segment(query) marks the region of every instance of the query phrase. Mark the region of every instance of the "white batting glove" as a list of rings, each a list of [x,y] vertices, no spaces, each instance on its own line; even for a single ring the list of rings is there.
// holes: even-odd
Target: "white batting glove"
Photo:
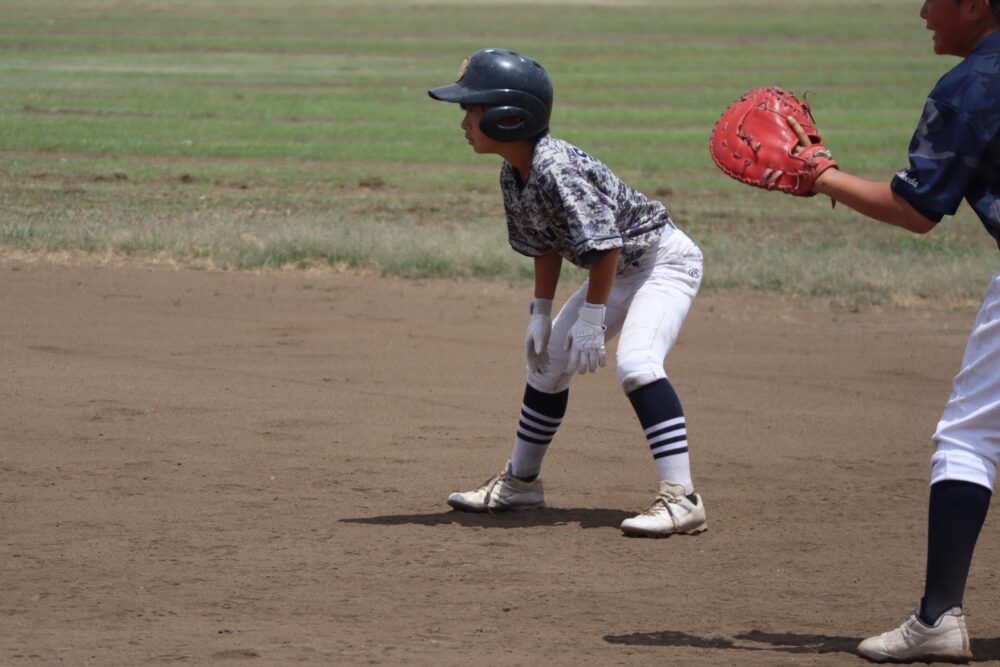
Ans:
[[[531,316],[527,331],[525,342],[526,359],[528,367],[532,371],[543,373],[548,369],[549,361],[548,346],[552,324],[551,313],[553,300],[536,298],[531,302],[530,309]]]
[[[604,325],[605,306],[585,303],[579,312],[578,318],[570,330],[565,341],[564,349],[570,351],[567,373],[577,372],[583,374],[590,372],[595,372],[598,366],[603,367],[606,361],[606,354],[604,342],[604,333],[606,329]]]

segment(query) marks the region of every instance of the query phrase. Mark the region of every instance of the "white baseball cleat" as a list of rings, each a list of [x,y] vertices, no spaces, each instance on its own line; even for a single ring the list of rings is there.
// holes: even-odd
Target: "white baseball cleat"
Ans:
[[[645,537],[665,537],[676,533],[689,534],[697,534],[707,529],[706,513],[700,495],[685,496],[683,486],[660,480],[658,495],[650,508],[645,512],[622,522],[621,529],[626,535]]]
[[[953,607],[941,615],[933,626],[927,626],[918,618],[918,610],[910,614],[897,628],[860,642],[857,650],[860,656],[876,662],[910,662],[917,661],[966,662],[970,660],[972,655],[963,613],[960,607]]]
[[[544,506],[544,493],[541,478],[528,482],[513,477],[511,470],[511,463],[508,461],[504,471],[488,480],[473,491],[452,493],[447,501],[450,506],[458,510],[470,512],[487,512],[537,509]]]

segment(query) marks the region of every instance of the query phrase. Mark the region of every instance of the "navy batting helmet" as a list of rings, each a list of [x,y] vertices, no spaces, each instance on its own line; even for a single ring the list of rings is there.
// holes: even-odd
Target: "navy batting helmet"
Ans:
[[[473,54],[463,62],[455,83],[431,89],[427,93],[434,99],[453,103],[483,105],[491,107],[481,118],[480,127],[485,135],[497,141],[507,142],[529,139],[547,131],[552,108],[553,88],[546,71],[534,60],[517,52],[501,49],[483,49]],[[514,124],[508,123],[513,117],[520,120]]]

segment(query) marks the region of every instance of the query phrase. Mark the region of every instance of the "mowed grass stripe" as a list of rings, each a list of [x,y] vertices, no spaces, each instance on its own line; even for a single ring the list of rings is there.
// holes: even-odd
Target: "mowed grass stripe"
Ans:
[[[488,2],[284,2],[277,0],[106,3],[94,0],[0,1],[0,86],[0,149],[4,154],[0,243],[22,249],[153,255],[228,268],[337,264],[414,276],[479,276],[523,282],[531,265],[506,246],[496,174],[498,159],[471,154],[461,137],[459,109],[427,99],[426,88],[452,80],[462,57],[482,46],[507,46],[534,55],[547,66],[557,86],[553,131],[601,158],[631,183],[666,202],[680,225],[696,237],[708,256],[706,288],[752,288],[876,302],[920,298],[977,299],[997,251],[967,210],[928,237],[912,239],[815,200],[798,200],[746,188],[720,175],[706,152],[708,134],[723,107],[752,85],[780,85],[810,96],[829,145],[847,169],[884,180],[905,163],[905,147],[929,87],[955,61],[932,56],[928,34],[910,0],[805,2],[693,0],[655,2],[547,2],[510,5],[504,13]]]

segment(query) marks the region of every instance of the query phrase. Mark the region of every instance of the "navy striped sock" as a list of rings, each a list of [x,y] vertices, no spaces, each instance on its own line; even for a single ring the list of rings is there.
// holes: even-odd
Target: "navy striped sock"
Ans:
[[[566,411],[568,400],[568,389],[556,394],[547,394],[527,385],[525,391],[517,428],[511,461],[512,474],[521,479],[531,481],[538,477],[547,448],[554,437]]]
[[[632,391],[628,397],[640,421],[658,472],[659,479],[683,486],[687,495],[693,493],[686,425],[682,407],[674,389],[667,379],[662,379]]]

